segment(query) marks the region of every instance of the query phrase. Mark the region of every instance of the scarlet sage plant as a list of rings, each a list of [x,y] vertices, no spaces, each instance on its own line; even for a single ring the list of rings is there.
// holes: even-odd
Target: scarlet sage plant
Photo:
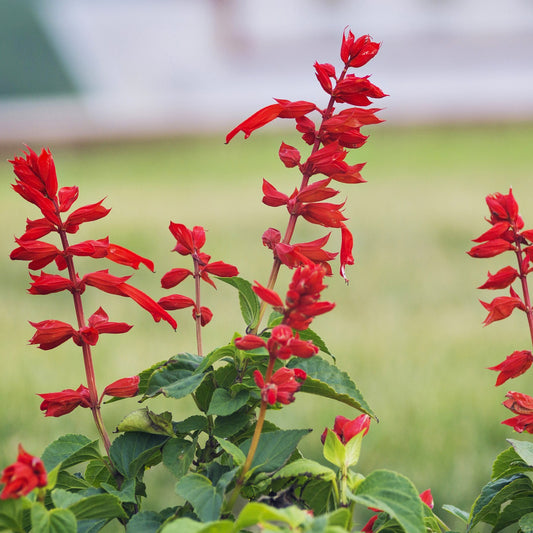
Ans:
[[[386,95],[366,77],[353,72],[371,60],[381,47],[367,35],[357,38],[347,29],[342,36],[339,69],[328,63],[314,63],[316,78],[326,94],[325,105],[280,99],[250,116],[227,135],[226,143],[243,131],[245,137],[278,117],[294,120],[308,153],[282,142],[278,154],[284,166],[299,171],[297,187],[262,182],[263,204],[286,208],[289,216],[284,231],[270,227],[262,234],[262,243],[274,253],[269,280],[252,283],[240,277],[237,267],[207,255],[205,227],[169,222],[175,250],[183,260],[161,278],[162,289],[181,289],[156,301],[129,283],[130,276],[115,276],[105,268],[81,274],[76,263],[78,257],[106,260],[136,269],[143,266],[154,272],[152,261],[110,241],[108,237],[71,243],[80,225],[106,217],[109,213],[102,200],[77,208],[78,187],[59,187],[52,155],[46,148],[39,154],[30,149],[12,161],[16,178],[13,189],[41,212],[41,216],[27,221],[25,234],[18,238],[10,259],[29,262],[31,295],[47,295],[64,291],[72,293],[75,323],[51,318],[29,322],[35,331],[29,342],[52,355],[58,345],[81,351],[86,375],[70,379],[61,392],[40,392],[41,409],[47,417],[70,416],[74,410],[91,410],[100,440],[73,434],[59,437],[37,459],[20,449],[18,461],[4,470],[1,480],[0,527],[19,532],[97,532],[113,520],[131,533],[237,532],[255,529],[328,533],[359,528],[355,504],[382,510],[374,522],[411,533],[443,530],[430,508],[425,507],[412,483],[400,474],[380,469],[365,476],[354,471],[373,412],[350,377],[338,367],[324,339],[311,328],[325,313],[333,312],[335,305],[324,297],[332,261],[339,257],[338,271],[347,280],[346,267],[353,264],[353,239],[343,212],[345,200],[330,201],[341,193],[336,187],[365,182],[361,174],[364,163],[349,165],[345,160],[349,150],[362,146],[368,138],[359,131],[364,126],[381,122],[370,102]],[[111,295],[127,297],[176,330],[177,323],[168,311],[190,308],[196,325],[196,353],[180,353],[154,362],[150,367],[97,388],[92,353],[103,334],[127,333],[132,326],[126,322],[112,321],[102,306],[88,314],[83,305],[83,294],[89,286]],[[302,394],[312,394],[363,413],[351,420],[337,415],[333,429],[322,434],[323,454],[331,467],[303,457],[297,445],[312,429],[284,429],[267,420],[270,409],[297,409]],[[202,305],[201,287],[215,288],[220,282],[235,287],[243,320],[217,347],[205,349],[201,334],[218,312]],[[158,465],[175,485],[176,503],[159,511],[142,509],[149,490],[143,474]],[[126,414],[115,430],[118,435],[112,441],[100,413],[106,398],[116,401],[135,397],[145,405]],[[175,402],[190,396],[197,412],[177,421],[171,411],[153,412],[148,403],[157,396]],[[339,250],[326,250],[331,234],[323,232],[310,242],[293,241],[298,220],[339,232]],[[293,270],[288,289],[275,288],[281,267]],[[195,284],[187,295],[186,279]]]

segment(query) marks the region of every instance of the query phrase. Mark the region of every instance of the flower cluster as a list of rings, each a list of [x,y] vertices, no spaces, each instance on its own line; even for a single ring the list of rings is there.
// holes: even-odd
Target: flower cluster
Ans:
[[[311,262],[324,265],[328,274],[331,274],[330,261],[340,254],[340,273],[346,279],[345,267],[354,263],[352,252],[353,238],[345,223],[347,219],[342,212],[346,202],[334,203],[326,201],[338,195],[339,191],[329,186],[333,182],[352,184],[365,182],[360,173],[365,163],[352,165],[346,163],[347,149],[360,148],[368,138],[359,131],[362,126],[383,122],[375,114],[379,109],[365,107],[371,104],[371,99],[386,96],[381,89],[370,82],[368,76],[359,77],[348,73],[349,69],[363,66],[375,56],[381,46],[366,35],[356,39],[351,31],[346,31],[343,36],[340,55],[344,66],[338,75],[334,66],[328,63],[315,63],[315,74],[322,88],[329,96],[329,103],[325,109],[321,109],[313,102],[276,99],[276,103],[259,110],[236,127],[226,136],[226,143],[242,130],[246,138],[254,131],[277,118],[295,119],[297,131],[301,133],[304,142],[312,146],[311,154],[305,160],[298,149],[285,143],[280,145],[279,156],[286,168],[297,167],[302,176],[301,185],[289,195],[280,191],[267,180],[263,180],[263,204],[274,207],[285,206],[290,216],[288,227],[283,239],[278,229],[270,228],[263,234],[263,244],[272,250],[275,260],[291,268]],[[329,239],[329,234],[314,241],[302,243],[290,243],[298,217],[302,217],[310,223],[329,228],[339,229],[341,233],[341,246],[339,254],[323,250]],[[318,111],[320,123],[316,125],[308,115]],[[336,112],[335,104],[347,104],[349,107]],[[310,180],[315,176],[323,176],[315,182]]]
[[[517,262],[517,267],[505,266],[492,275],[489,271],[487,281],[478,288],[492,290],[509,288],[509,296],[498,296],[490,302],[480,301],[488,312],[484,325],[509,317],[516,308],[526,314],[533,343],[533,311],[531,307],[527,276],[533,269],[533,230],[524,230],[524,222],[519,213],[519,208],[511,189],[508,194],[497,193],[487,197],[486,201],[490,214],[489,222],[492,227],[473,241],[477,243],[467,254],[475,258],[488,258],[497,256],[509,251],[514,252]],[[509,379],[518,377],[527,371],[533,363],[533,353],[529,350],[518,350],[507,356],[505,360],[489,369],[499,372],[496,382],[497,387]],[[522,418],[533,413],[524,413],[524,407],[530,400],[533,407],[533,398],[520,393],[509,392],[508,399],[503,404],[519,416],[502,423],[513,426],[516,431],[527,431],[533,434],[533,425],[530,420]],[[511,286],[518,279],[520,283],[522,296]]]
[[[235,266],[219,261],[211,262],[211,256],[201,251],[206,241],[205,228],[196,225],[191,231],[184,225],[171,222],[169,228],[177,243],[173,250],[184,256],[190,255],[193,259],[194,271],[184,268],[175,268],[166,273],[161,280],[162,287],[166,289],[175,287],[190,276],[195,279],[197,289],[196,294],[196,301],[184,295],[175,294],[163,297],[158,302],[165,310],[174,310],[193,307],[192,318],[199,321],[202,327],[209,323],[213,315],[211,309],[200,305],[199,284],[201,279],[216,288],[215,284],[208,274],[222,277],[233,277],[239,274],[238,270]]]
[[[19,451],[16,462],[4,469],[0,480],[5,486],[0,496],[0,499],[19,498],[28,494],[36,488],[47,487],[47,474],[44,466],[40,458],[31,455],[26,452],[20,444]]]
[[[302,340],[294,330],[304,330],[308,328],[313,318],[334,308],[334,303],[319,301],[321,291],[327,287],[323,283],[325,271],[321,265],[311,263],[297,268],[294,272],[284,303],[278,293],[255,282],[253,290],[263,301],[273,306],[274,310],[282,315],[282,323],[272,328],[270,336],[267,340],[260,336],[249,334],[235,340],[236,347],[243,350],[250,350],[263,347],[267,349],[269,354],[269,366],[265,380],[258,369],[254,374],[254,380],[261,389],[261,398],[270,404],[278,402],[288,404],[294,400],[293,393],[300,389],[300,384],[306,377],[306,373],[299,369],[289,369],[284,366],[271,375],[275,360],[287,360],[293,356],[304,358],[312,357],[318,353],[318,348],[310,341]],[[291,394],[286,394],[280,383],[290,388]]]

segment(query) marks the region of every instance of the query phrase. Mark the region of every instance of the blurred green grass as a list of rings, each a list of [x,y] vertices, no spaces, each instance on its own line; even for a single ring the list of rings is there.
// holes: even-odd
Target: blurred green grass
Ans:
[[[489,477],[492,459],[506,447],[505,438],[517,436],[499,422],[508,416],[500,403],[509,388],[527,392],[532,378],[527,374],[496,390],[495,373],[485,370],[516,349],[527,349],[529,341],[524,317],[517,315],[482,329],[484,311],[476,299],[494,296],[475,289],[504,262],[496,260],[473,260],[466,255],[471,240],[487,228],[485,195],[513,187],[527,225],[533,222],[531,169],[533,165],[533,124],[403,128],[381,126],[369,129],[371,136],[366,146],[350,154],[350,163],[368,161],[364,174],[368,184],[340,188],[348,198],[346,212],[355,240],[356,265],[350,269],[349,287],[337,275],[331,278],[324,297],[337,303],[335,311],[316,319],[313,326],[337,356],[338,365],[350,374],[380,419],[365,439],[359,471],[365,473],[377,468],[390,468],[409,476],[420,491],[431,487],[438,507],[447,503],[467,508]],[[215,259],[237,264],[244,278],[265,282],[270,269],[271,255],[261,244],[261,233],[268,227],[284,228],[287,213],[261,205],[261,177],[288,193],[297,185],[298,173],[284,168],[276,155],[281,140],[302,147],[290,132],[269,130],[224,146],[222,136],[171,139],[139,143],[52,147],[62,185],[80,186],[80,205],[106,198],[105,205],[113,209],[107,218],[84,226],[75,239],[105,237],[155,260],[157,275],[144,271],[135,272],[132,283],[157,298],[164,294],[159,285],[160,276],[174,266],[189,266],[181,256],[169,253],[174,244],[167,229],[169,220],[208,228],[207,252]],[[72,342],[48,353],[26,345],[33,332],[28,322],[54,318],[73,322],[73,310],[68,295],[29,296],[26,264],[11,262],[7,257],[13,246],[13,236],[23,233],[25,217],[38,218],[37,210],[8,189],[12,179],[10,164],[0,165],[4,185],[0,194],[3,261],[1,282],[2,371],[0,433],[0,466],[13,461],[19,441],[32,453],[40,454],[47,443],[63,432],[84,432],[96,438],[89,412],[81,409],[60,419],[45,419],[39,411],[37,392],[52,392],[84,383],[81,356]],[[84,297],[87,314],[102,304],[112,319],[136,325],[128,335],[102,337],[93,354],[99,386],[141,370],[180,351],[194,351],[193,323],[187,310],[177,314],[179,329],[175,334],[165,323],[157,324],[131,301],[88,290]],[[315,431],[302,442],[304,452],[320,459],[319,435],[337,414],[354,417],[357,413],[336,403],[301,394],[295,403],[268,416],[284,427],[312,427]],[[206,286],[202,297],[214,312],[214,321],[204,330],[206,350],[228,342],[234,332],[242,330],[236,295],[230,287],[220,286],[217,292]],[[106,406],[103,415],[109,427],[114,427],[123,415],[138,406],[129,400]],[[172,410],[176,420],[186,416],[193,410],[189,401],[156,401],[148,405],[155,410]],[[161,500],[170,505],[174,499],[172,480],[150,473]],[[324,229],[299,223],[296,239],[312,239],[325,234]],[[112,264],[79,262],[79,272],[110,267],[111,272],[121,276],[128,271]],[[2,160],[13,157],[12,148],[0,148]],[[331,236],[329,250],[338,248],[338,235]],[[278,286],[283,293],[286,273]]]

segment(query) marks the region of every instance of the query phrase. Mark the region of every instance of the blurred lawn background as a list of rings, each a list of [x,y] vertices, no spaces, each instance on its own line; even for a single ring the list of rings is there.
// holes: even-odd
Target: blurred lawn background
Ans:
[[[466,255],[471,240],[487,229],[485,195],[512,187],[528,227],[533,225],[533,181],[533,124],[493,125],[395,128],[384,125],[367,129],[371,136],[366,146],[349,154],[350,163],[368,161],[364,174],[368,184],[340,187],[347,197],[346,214],[355,239],[356,266],[349,269],[350,283],[347,287],[336,273],[323,297],[338,304],[334,311],[315,320],[313,326],[336,355],[339,367],[348,372],[380,419],[365,439],[359,470],[365,474],[376,468],[389,468],[407,475],[421,491],[431,487],[438,508],[447,503],[467,509],[490,476],[492,460],[506,447],[505,439],[518,437],[499,422],[509,415],[500,404],[508,389],[530,392],[531,373],[495,389],[496,373],[485,370],[514,351],[531,347],[525,319],[519,314],[483,329],[484,311],[477,299],[490,300],[496,294],[476,290],[487,274],[506,264],[507,259],[475,260]],[[106,198],[105,205],[113,209],[107,218],[84,226],[71,242],[110,235],[110,240],[155,260],[156,274],[141,270],[133,274],[132,283],[157,299],[164,294],[158,279],[172,267],[190,267],[186,258],[169,252],[175,244],[167,228],[170,220],[190,225],[202,225],[209,231],[205,250],[215,259],[238,265],[242,277],[266,283],[271,264],[270,252],[261,245],[261,235],[267,227],[285,228],[287,213],[261,204],[261,178],[288,193],[299,183],[298,171],[285,169],[276,155],[281,140],[306,150],[292,132],[269,129],[224,146],[223,136],[172,139],[109,145],[52,146],[61,185],[80,186],[79,206]],[[9,261],[8,254],[14,246],[13,236],[23,234],[26,217],[39,218],[38,212],[8,188],[13,179],[9,163],[0,164],[3,187],[0,194],[3,256],[1,286],[2,385],[0,389],[0,466],[13,462],[19,441],[30,453],[41,454],[46,444],[64,432],[82,432],[97,439],[89,411],[80,409],[65,417],[45,419],[39,409],[38,392],[52,392],[85,384],[80,350],[71,341],[48,353],[26,344],[34,330],[27,322],[52,318],[74,322],[73,306],[68,294],[29,296],[26,263]],[[193,324],[189,310],[174,313],[179,323],[177,334],[165,323],[154,324],[149,315],[130,300],[114,297],[89,288],[84,296],[86,315],[102,305],[113,321],[125,321],[135,326],[127,335],[103,336],[93,352],[99,388],[114,380],[135,373],[178,352],[195,350]],[[308,427],[314,430],[301,444],[304,452],[320,460],[320,432],[339,414],[353,418],[358,412],[332,401],[299,394],[295,403],[268,416],[285,428]],[[235,291],[219,282],[217,292],[205,285],[202,299],[215,312],[213,322],[204,329],[206,351],[228,342],[235,331],[243,332]],[[173,502],[173,480],[154,471],[146,477],[157,490],[157,501],[149,503],[154,509]],[[104,418],[110,430],[138,404],[133,399],[104,407]],[[176,421],[193,412],[190,401],[158,400],[147,403],[152,410],[172,410]],[[132,272],[103,260],[77,261],[79,273],[106,268],[118,276]],[[296,240],[314,240],[328,231],[299,221]],[[1,148],[3,162],[24,148]],[[333,233],[328,249],[338,250],[338,236]],[[288,276],[286,272],[277,287],[284,294]],[[181,291],[193,290],[185,283]]]

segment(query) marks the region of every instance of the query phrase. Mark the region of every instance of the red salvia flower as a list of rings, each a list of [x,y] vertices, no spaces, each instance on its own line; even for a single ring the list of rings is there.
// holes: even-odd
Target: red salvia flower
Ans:
[[[513,391],[509,391],[506,396],[508,398],[502,404],[518,416],[516,416],[503,421],[502,423],[511,427],[517,432],[521,433],[525,431],[529,433],[533,433],[533,398],[525,394]]]
[[[27,240],[15,239],[15,241],[20,246],[11,252],[10,257],[13,260],[25,260],[30,261],[28,267],[33,270],[37,270],[43,268],[55,260],[61,253],[57,247],[51,244],[37,240]]]
[[[186,296],[175,294],[160,298],[158,303],[163,309],[170,310],[176,310],[195,306],[194,300]]]
[[[37,344],[41,350],[47,350],[55,348],[74,336],[76,331],[70,324],[56,320],[47,320],[37,323],[29,322],[37,331],[30,340],[30,344]]]
[[[5,484],[4,488],[0,495],[0,499],[19,498],[28,494],[37,487],[47,487],[47,474],[43,463],[40,458],[31,455],[26,452],[20,444],[19,444],[17,461],[4,469],[0,479],[0,483]]]
[[[66,389],[60,392],[40,394],[37,395],[44,399],[40,406],[40,410],[45,412],[45,416],[59,417],[69,413],[79,406],[87,408],[91,406],[90,393],[88,388],[82,385],[80,385],[76,390],[70,389]]]
[[[294,335],[291,327],[282,324],[274,327],[272,330],[271,335],[267,342],[267,348],[271,358],[288,359],[293,355],[298,357],[307,358],[314,356],[318,352],[318,348],[310,341],[306,341],[299,339],[298,335]]]
[[[356,39],[351,31],[349,30],[344,32],[341,47],[341,58],[345,64],[351,67],[361,67],[367,63],[376,55],[380,48],[380,44],[372,41],[371,37],[368,35],[364,35]]]
[[[255,335],[249,334],[242,337],[236,338],[234,343],[237,348],[241,350],[247,351],[263,347],[266,347],[266,343],[264,339]]]
[[[502,289],[506,288],[512,284],[519,275],[518,271],[514,268],[510,266],[506,266],[493,275],[491,275],[489,271],[487,281],[482,285],[477,288],[482,289]]]
[[[509,379],[518,377],[527,371],[531,366],[533,362],[533,356],[531,352],[526,350],[521,351],[515,351],[510,355],[501,363],[488,369],[500,372],[496,382],[496,386],[499,386]]]
[[[300,152],[295,148],[282,142],[279,151],[279,156],[281,160],[287,168],[291,168],[299,165],[301,157]]]
[[[62,276],[49,274],[42,272],[39,276],[30,274],[31,279],[33,280],[28,291],[30,294],[39,295],[49,294],[63,291],[64,290],[72,290],[73,284],[71,280]]]
[[[106,386],[102,394],[105,395],[122,398],[126,398],[135,396],[138,392],[140,378],[141,377],[137,376],[122,378]]]
[[[177,285],[183,281],[189,276],[193,276],[193,272],[187,269],[183,268],[174,268],[165,274],[161,279],[161,284],[163,288],[168,289],[173,287]]]
[[[269,381],[265,383],[263,376],[259,370],[254,370],[254,380],[256,384],[261,390],[261,400],[271,405],[278,402],[287,405],[294,401],[294,395],[300,388],[302,383],[307,377],[306,373],[302,370],[297,368],[293,369],[282,367],[274,373]]]
[[[471,257],[478,258],[488,258],[497,256],[506,251],[513,250],[515,249],[513,244],[501,238],[490,240],[479,245],[475,246],[469,251],[467,252]]]
[[[481,301],[481,303],[489,313],[484,321],[484,325],[487,325],[493,322],[504,319],[511,315],[515,308],[525,311],[525,306],[515,291],[514,292],[511,287],[511,296],[509,297],[504,296],[495,298],[489,303]]]
[[[352,420],[349,419],[340,415],[335,418],[334,426],[333,430],[340,442],[345,445],[354,437],[358,434],[362,432],[364,437],[368,432],[371,420],[368,415],[362,414]],[[327,433],[327,427],[321,437],[322,444],[324,444]]]

